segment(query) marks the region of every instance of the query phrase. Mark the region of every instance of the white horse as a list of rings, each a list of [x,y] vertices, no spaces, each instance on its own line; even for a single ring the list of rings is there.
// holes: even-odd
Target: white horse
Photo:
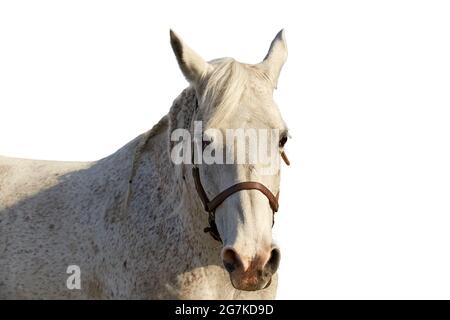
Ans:
[[[197,171],[207,197],[211,198],[238,182],[256,181],[259,187],[236,190],[215,208],[212,224],[223,244],[202,231],[208,223],[208,216],[197,190],[191,164],[174,165],[171,159],[171,132],[179,128],[192,130],[193,120],[202,120],[206,128],[274,128],[286,133],[286,126],[273,99],[273,91],[288,52],[282,31],[276,36],[264,61],[254,65],[244,64],[228,58],[206,62],[171,31],[171,44],[182,72],[191,85],[176,98],[168,114],[148,132],[138,137],[110,156],[92,163],[41,161],[0,157],[0,298],[15,299],[173,299],[271,299],[275,297],[277,284],[276,272],[280,257],[279,249],[272,243],[273,203],[271,196],[279,192],[279,170],[273,175],[260,175],[260,165],[199,165]],[[79,287],[67,287],[68,266],[79,266]],[[283,135],[279,148],[281,153],[286,139]],[[263,187],[270,191],[263,194]]]

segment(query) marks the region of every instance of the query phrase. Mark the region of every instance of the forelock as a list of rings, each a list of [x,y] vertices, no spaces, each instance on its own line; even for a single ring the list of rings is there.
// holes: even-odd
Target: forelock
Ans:
[[[202,105],[211,110],[205,110],[211,112],[212,117],[210,121],[215,123],[216,118],[225,118],[232,113],[240,104],[244,92],[248,86],[251,77],[256,77],[267,80],[263,73],[253,66],[240,63],[231,58],[225,58],[210,62],[214,67],[212,72],[202,80],[201,87],[202,94],[201,101]]]

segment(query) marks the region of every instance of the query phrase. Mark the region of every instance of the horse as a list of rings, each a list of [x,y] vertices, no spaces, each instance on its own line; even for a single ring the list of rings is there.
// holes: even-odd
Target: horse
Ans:
[[[265,58],[258,64],[245,64],[228,57],[207,62],[171,30],[170,42],[179,66],[189,85],[174,101],[168,113],[155,125],[108,157],[92,162],[63,162],[0,157],[0,298],[5,299],[275,299],[281,250],[272,241],[273,214],[276,210],[280,183],[280,168],[272,175],[261,174],[261,163],[212,165],[187,163],[174,164],[170,156],[175,143],[170,134],[181,128],[191,132],[195,121],[201,121],[207,128],[255,128],[278,129],[284,133],[276,150],[283,152],[287,127],[273,98],[280,71],[287,58],[287,47],[283,30],[276,35]],[[221,197],[212,209],[212,198],[219,193]]]

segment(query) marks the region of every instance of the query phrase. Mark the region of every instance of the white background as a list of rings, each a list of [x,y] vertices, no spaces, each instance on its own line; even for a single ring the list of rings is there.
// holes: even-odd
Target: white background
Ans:
[[[0,6],[0,155],[65,160],[92,160],[107,156],[136,136],[152,127],[169,109],[173,100],[186,85],[169,46],[169,28],[174,28],[188,44],[207,59],[230,56],[240,61],[255,63],[263,58],[274,35],[284,26],[288,43],[289,57],[281,76],[276,98],[293,136],[286,147],[293,166],[283,169],[281,203],[274,231],[282,250],[278,298],[298,299],[325,298],[450,298],[450,168],[450,92],[450,7],[447,1],[229,1],[203,1],[145,1],[1,1]]]

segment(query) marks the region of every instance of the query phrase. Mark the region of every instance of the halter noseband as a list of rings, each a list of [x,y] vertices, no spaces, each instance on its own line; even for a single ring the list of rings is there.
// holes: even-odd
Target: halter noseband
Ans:
[[[199,168],[192,160],[192,173],[196,189],[205,211],[208,212],[208,220],[209,226],[204,229],[204,233],[208,233],[216,240],[222,243],[215,221],[215,209],[233,194],[243,190],[258,190],[268,198],[270,206],[273,212],[273,216],[278,210],[279,206],[278,202],[279,196],[279,191],[276,196],[265,186],[261,183],[252,181],[242,182],[235,184],[221,192],[210,201],[201,182]],[[291,165],[284,151],[282,151],[281,156],[284,161],[287,165]],[[192,153],[192,159],[194,154]]]

